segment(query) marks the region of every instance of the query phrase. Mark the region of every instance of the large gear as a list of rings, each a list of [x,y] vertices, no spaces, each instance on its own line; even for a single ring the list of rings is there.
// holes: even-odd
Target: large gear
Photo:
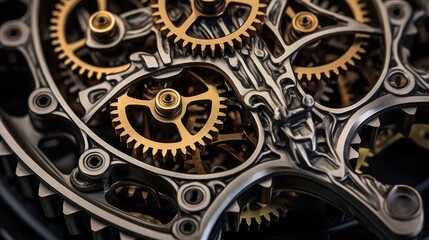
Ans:
[[[58,54],[58,58],[64,62],[72,70],[83,76],[87,77],[88,79],[95,78],[100,81],[105,75],[120,72],[126,70],[129,66],[129,64],[116,64],[113,66],[102,66],[91,63],[82,59],[77,53],[80,50],[85,47],[86,37],[71,42],[67,37],[67,29],[69,17],[72,12],[82,1],[80,0],[60,0],[59,3],[55,4],[55,10],[52,11],[52,17],[50,20],[51,24],[49,28],[51,32],[50,35],[52,45],[55,47],[54,51]],[[107,11],[107,10],[102,1],[97,1],[99,10],[102,11]]]
[[[328,63],[318,66],[294,66],[294,70],[298,79],[300,80],[305,79],[310,80],[314,79],[321,80],[323,76],[329,79],[333,75],[339,75],[341,71],[347,71],[350,66],[354,66],[356,61],[361,59],[361,54],[366,53],[365,47],[367,44],[366,40],[370,36],[366,34],[355,34],[354,39],[352,43],[346,52],[336,59]],[[355,20],[361,23],[367,23],[371,21],[367,16],[369,11],[365,10],[366,4],[360,0],[346,0],[345,2],[346,4],[352,12]],[[287,11],[289,14],[294,11]],[[292,18],[294,16],[288,16]]]
[[[116,131],[122,141],[127,143],[127,148],[133,148],[133,154],[145,157],[150,155],[156,158],[161,156],[164,160],[170,156],[175,160],[179,154],[185,159],[187,153],[194,153],[205,145],[214,141],[217,137],[226,117],[226,111],[225,98],[221,96],[219,91],[215,84],[207,83],[193,72],[188,71],[189,77],[193,78],[206,87],[207,91],[193,96],[186,97],[181,95],[173,89],[167,88],[162,90],[153,98],[149,100],[142,100],[131,97],[126,93],[119,97],[111,105],[111,111],[112,121]],[[136,106],[148,108],[155,121],[162,125],[174,125],[180,137],[172,142],[163,142],[151,139],[148,135],[144,135],[136,130],[128,119],[127,110],[129,106]],[[193,125],[190,130],[182,121],[190,106],[198,102],[210,102],[210,107],[208,116],[206,121],[194,135],[192,131]],[[163,100],[167,104],[161,107]],[[167,105],[170,101],[172,105]]]
[[[267,5],[259,0],[219,0],[215,1],[195,0],[190,0],[191,13],[179,27],[170,19],[167,7],[169,0],[155,0],[152,5],[154,19],[163,34],[177,45],[184,49],[191,50],[193,55],[200,53],[204,56],[209,52],[213,57],[218,51],[222,54],[229,49],[231,51],[235,48],[241,48],[244,42],[249,42],[252,35],[255,35],[257,29],[261,24],[265,15],[264,11]],[[250,13],[240,26],[236,29],[229,33],[226,33],[222,36],[213,36],[210,38],[202,38],[193,36],[187,33],[189,29],[199,18],[212,19],[216,19],[225,12],[228,6],[233,4],[242,5],[250,7]],[[206,8],[213,10],[216,6],[211,5],[221,5],[219,12],[207,12],[199,8],[198,5],[207,5]]]

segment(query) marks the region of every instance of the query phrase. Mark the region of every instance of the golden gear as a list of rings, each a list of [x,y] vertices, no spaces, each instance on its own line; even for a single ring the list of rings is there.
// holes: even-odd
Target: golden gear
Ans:
[[[261,24],[265,15],[264,11],[267,5],[258,0],[216,0],[212,1],[204,0],[189,0],[192,12],[186,19],[181,26],[176,26],[169,17],[167,7],[168,0],[154,0],[152,4],[153,15],[156,25],[159,26],[160,30],[163,34],[165,36],[183,49],[190,50],[194,56],[200,52],[204,57],[208,52],[213,56],[219,51],[222,55],[227,50],[232,51],[235,47],[242,48],[243,42],[249,42],[251,37],[256,33],[257,29]],[[249,15],[240,27],[227,35],[210,39],[197,38],[192,36],[187,33],[188,29],[200,18],[208,18],[219,17],[230,4],[237,4],[247,6],[251,8]],[[208,9],[213,9],[213,4],[222,3],[218,13],[208,13],[198,8],[198,3],[206,4]]]
[[[259,229],[263,223],[265,226],[269,226],[271,222],[278,222],[280,218],[286,217],[287,212],[292,208],[292,204],[297,195],[295,193],[285,192],[281,192],[279,196],[274,199],[271,203],[267,204],[257,203],[249,203],[245,205],[241,212],[240,217],[240,227],[242,224],[247,227],[247,230],[250,230],[251,226],[252,227]]]
[[[221,97],[216,85],[207,83],[196,74],[188,70],[190,76],[206,87],[207,91],[203,93],[187,97],[181,95],[173,89],[167,88],[160,91],[152,100],[142,100],[131,97],[126,93],[116,99],[118,100],[111,103],[111,114],[113,125],[122,142],[126,142],[128,148],[133,148],[133,155],[142,155],[144,158],[150,155],[155,158],[160,157],[164,160],[170,156],[174,161],[179,154],[185,159],[187,153],[194,154],[198,148],[202,148],[207,144],[212,143],[217,137],[226,117],[225,113],[227,108],[225,104],[227,98]],[[139,133],[132,125],[127,116],[127,108],[131,106],[144,107],[150,110],[152,116],[156,122],[162,125],[174,125],[181,138],[171,142],[162,142],[151,139],[145,135]],[[192,131],[193,127],[186,126],[182,121],[186,113],[190,111],[190,106],[194,107],[196,102],[210,102],[210,107],[208,116],[206,121],[195,133]]]
[[[104,75],[120,72],[126,70],[130,64],[126,64],[118,66],[98,66],[87,62],[80,58],[76,53],[79,50],[85,47],[85,37],[70,43],[67,38],[67,23],[70,15],[75,8],[82,0],[60,0],[59,3],[55,4],[55,9],[52,13],[52,17],[50,20],[51,24],[49,28],[51,32],[50,37],[52,40],[51,44],[55,47],[54,51],[58,54],[58,59],[62,60],[69,67],[80,75],[85,76],[88,78],[95,78],[100,81]],[[107,0],[97,0],[98,8],[101,12],[107,10]]]
[[[355,34],[353,42],[349,48],[345,53],[335,60],[329,63],[323,65],[310,67],[294,66],[294,70],[299,81],[305,78],[308,80],[312,80],[314,78],[318,80],[321,80],[323,76],[330,78],[332,74],[339,75],[341,70],[347,71],[349,66],[355,66],[355,61],[361,59],[360,55],[366,52],[364,48],[367,44],[366,40],[370,36],[366,34]],[[367,23],[371,21],[367,16],[368,12],[365,10],[366,4],[360,1],[362,0],[346,0],[345,2],[352,12],[355,20],[361,23]],[[287,13],[292,19],[294,12],[289,10]]]

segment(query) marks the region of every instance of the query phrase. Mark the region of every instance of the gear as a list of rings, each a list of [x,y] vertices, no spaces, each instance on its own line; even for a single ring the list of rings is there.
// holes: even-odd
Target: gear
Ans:
[[[95,64],[83,59],[78,53],[80,51],[85,47],[86,37],[71,41],[67,36],[68,31],[67,27],[69,25],[69,18],[74,9],[83,1],[79,0],[60,0],[59,3],[55,4],[55,9],[52,13],[50,31],[51,44],[55,47],[54,51],[58,54],[58,58],[66,64],[72,70],[76,72],[80,75],[85,76],[89,79],[94,78],[101,80],[105,75],[120,72],[126,70],[129,66],[129,64],[119,64],[104,66],[104,64]],[[98,0],[100,12],[107,12],[103,3],[104,1]],[[83,34],[85,35],[84,29]]]
[[[213,1],[201,0],[190,0],[190,13],[179,27],[170,17],[167,5],[169,0],[155,0],[152,6],[155,23],[159,26],[161,32],[169,39],[181,48],[191,51],[193,55],[200,53],[204,56],[209,53],[213,56],[219,51],[222,55],[227,50],[233,51],[234,47],[239,48],[243,47],[243,42],[249,42],[252,35],[256,33],[257,29],[261,24],[265,15],[266,4],[258,0],[217,0]],[[235,29],[229,29],[229,33],[219,34],[219,36],[203,37],[198,37],[189,33],[189,29],[198,21],[202,19],[215,22],[220,19],[228,7],[233,4],[249,7],[250,9],[247,18]],[[169,1],[173,2],[177,5],[177,1]],[[223,27],[221,31],[226,32]]]
[[[251,227],[258,229],[263,225],[269,226],[271,222],[278,222],[280,218],[285,217],[288,211],[292,208],[292,204],[294,200],[297,196],[296,193],[285,192],[281,192],[272,202],[268,204],[264,204],[257,202],[253,203],[249,203],[245,205],[240,215],[240,226],[244,225],[249,231]]]
[[[366,34],[355,34],[354,39],[347,51],[340,56],[334,60],[328,63],[322,65],[316,66],[294,66],[294,70],[299,81],[305,78],[308,80],[316,79],[321,80],[323,76],[329,79],[333,75],[339,75],[341,70],[347,71],[350,66],[355,66],[355,61],[361,59],[360,55],[366,52],[365,48],[364,48],[367,44],[366,40],[370,36]],[[367,16],[368,13],[365,9],[366,5],[358,0],[346,0],[345,2],[352,12],[355,20],[362,23],[367,23],[371,21]],[[287,11],[288,15],[294,14],[294,11]],[[339,10],[336,8],[331,11]],[[292,18],[295,16],[288,16]]]
[[[198,84],[204,86],[206,92],[183,96],[187,93],[180,93],[172,88],[165,88],[157,93],[155,97],[149,100],[142,100],[129,96],[129,92],[122,95],[115,102],[111,103],[111,115],[113,124],[117,133],[120,137],[122,142],[126,142],[128,148],[133,148],[133,152],[135,156],[141,156],[145,158],[150,155],[156,159],[161,156],[163,160],[170,156],[175,160],[180,153],[183,158],[186,158],[186,154],[194,154],[198,148],[202,148],[207,144],[212,143],[217,137],[226,117],[225,113],[227,108],[225,104],[226,99],[220,95],[221,91],[217,89],[215,84],[207,83],[199,76],[195,73],[190,71],[186,71],[184,82],[187,79],[194,79],[193,88]],[[148,127],[142,131],[136,130],[129,118],[127,110],[132,107],[148,109],[148,114],[137,114],[144,117],[143,124],[155,124],[158,128],[165,127],[163,134],[172,134],[172,132],[177,132],[177,134],[157,138],[149,132],[152,127]],[[194,126],[187,126],[187,120],[183,120],[189,118],[190,112],[200,109],[196,103],[202,103],[209,104],[208,111],[205,113],[206,119],[204,123],[199,124],[198,131],[194,131]]]

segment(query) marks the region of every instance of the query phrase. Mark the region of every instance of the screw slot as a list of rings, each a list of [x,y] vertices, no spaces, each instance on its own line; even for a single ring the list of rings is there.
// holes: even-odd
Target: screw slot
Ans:
[[[52,102],[52,100],[50,96],[48,95],[42,94],[38,96],[37,95],[36,102],[35,100],[37,106],[41,108],[46,108],[50,106]]]
[[[390,86],[394,87],[392,88],[400,89],[406,87],[408,84],[408,80],[406,76],[404,74],[400,73],[395,73],[390,76],[388,81],[389,81]]]
[[[185,200],[190,204],[197,204],[201,203],[204,198],[203,194],[205,194],[199,189],[193,188],[188,190],[187,190],[185,194]]]
[[[88,156],[87,161],[86,159],[87,166],[93,169],[97,169],[98,168],[102,165],[103,161],[103,159],[98,155],[95,154],[93,155]]]
[[[184,220],[184,221],[180,223],[180,227],[179,228],[182,234],[189,235],[195,232],[196,228],[196,226],[194,222],[190,220]]]

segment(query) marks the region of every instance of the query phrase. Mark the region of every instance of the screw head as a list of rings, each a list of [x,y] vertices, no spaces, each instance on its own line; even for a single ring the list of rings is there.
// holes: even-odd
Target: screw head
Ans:
[[[400,73],[395,73],[391,75],[388,80],[390,86],[391,86],[396,89],[400,89],[406,87],[408,84],[408,79],[404,74]]]

